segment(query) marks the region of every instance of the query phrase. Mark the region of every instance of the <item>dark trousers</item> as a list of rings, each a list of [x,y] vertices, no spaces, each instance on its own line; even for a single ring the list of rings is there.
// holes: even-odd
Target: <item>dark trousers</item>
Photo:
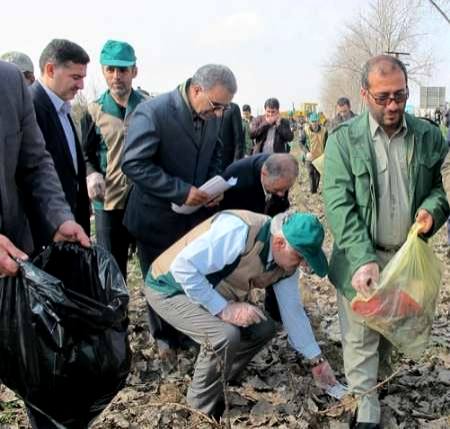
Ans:
[[[26,408],[30,423],[32,429],[59,429],[61,426],[56,425],[48,418],[43,414],[36,410],[28,406]]]
[[[306,161],[305,164],[308,173],[310,188],[310,192],[313,193],[317,193],[318,188],[320,180],[320,174],[316,168],[314,166],[311,161]]]
[[[169,324],[158,315],[147,302],[149,327],[150,333],[160,348],[161,347],[178,348],[184,340],[187,337]],[[151,264],[165,249],[158,249],[143,242],[137,241],[136,243],[138,256],[144,282]]]
[[[127,275],[127,267],[128,253],[132,238],[128,231],[123,224],[124,210],[107,210],[95,209],[95,215],[96,235],[97,243],[112,253],[122,273],[126,281]]]

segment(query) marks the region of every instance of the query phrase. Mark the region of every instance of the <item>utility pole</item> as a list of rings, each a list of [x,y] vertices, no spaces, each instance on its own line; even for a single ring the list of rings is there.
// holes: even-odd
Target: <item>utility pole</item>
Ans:
[[[429,0],[432,5],[434,6],[447,22],[449,25],[450,23],[450,19],[442,9],[438,6],[434,0]]]

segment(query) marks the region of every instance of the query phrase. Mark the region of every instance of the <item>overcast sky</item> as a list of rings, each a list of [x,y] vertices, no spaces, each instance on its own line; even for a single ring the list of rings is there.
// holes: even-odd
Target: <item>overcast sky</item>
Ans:
[[[76,42],[86,49],[91,58],[86,86],[90,93],[93,86],[102,89],[104,84],[100,74],[99,55],[102,46],[107,39],[125,40],[133,45],[137,54],[139,71],[134,83],[149,91],[162,92],[170,90],[191,75],[201,65],[212,62],[227,64],[236,74],[239,90],[234,100],[240,104],[250,103],[254,111],[261,110],[265,98],[278,97],[284,109],[304,101],[319,101],[322,82],[323,66],[333,52],[343,25],[367,6],[368,0],[315,1],[275,0],[227,0],[173,1],[133,0],[128,1],[78,0],[73,2],[40,0],[34,3],[10,2],[2,7],[0,33],[0,53],[11,50],[23,51],[31,57],[37,69],[40,52],[52,38],[66,38]],[[424,23],[428,46],[436,52],[439,63],[433,76],[423,84],[447,87],[447,99],[450,99],[450,57],[449,53],[450,27],[437,13],[428,13]],[[413,88],[412,102],[418,104],[418,90]]]

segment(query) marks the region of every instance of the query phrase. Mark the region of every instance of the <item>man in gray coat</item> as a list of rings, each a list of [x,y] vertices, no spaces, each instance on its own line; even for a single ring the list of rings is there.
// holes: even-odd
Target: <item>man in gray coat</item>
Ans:
[[[23,207],[26,203],[37,208],[36,213],[42,220],[41,224],[55,241],[76,241],[85,246],[89,246],[89,240],[80,225],[74,222],[74,218],[67,203],[51,157],[45,149],[45,144],[37,123],[31,99],[24,79],[19,69],[14,65],[0,61],[0,288],[1,286],[1,277],[17,275],[18,267],[13,258],[28,259],[27,254],[33,252],[33,244],[26,214]],[[46,417],[35,411],[29,410],[32,427],[53,427]]]
[[[222,114],[227,110],[237,87],[235,78],[229,67],[213,64],[202,67],[189,79],[172,91],[140,104],[130,118],[123,151],[122,170],[134,185],[130,193],[124,220],[125,225],[136,240],[141,269],[145,278],[150,265],[157,257],[192,228],[210,216],[210,212],[204,207],[189,215],[175,213],[171,207],[172,203],[191,206],[204,205],[209,201],[209,195],[197,189],[206,181],[222,171],[222,145],[219,136]],[[162,324],[158,316],[150,310],[150,333],[157,340],[161,358],[173,357],[173,353],[168,351],[178,346],[178,334],[171,332],[171,326]]]

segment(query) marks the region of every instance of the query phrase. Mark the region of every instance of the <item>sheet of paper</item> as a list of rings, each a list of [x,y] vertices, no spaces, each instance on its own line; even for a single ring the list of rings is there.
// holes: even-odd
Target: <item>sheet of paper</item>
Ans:
[[[330,396],[335,398],[339,400],[345,395],[348,393],[348,387],[338,382],[333,386],[331,386],[326,389],[326,393]]]
[[[232,177],[226,181],[220,176],[218,175],[212,178],[208,181],[203,184],[199,189],[205,192],[209,195],[211,200],[215,198],[224,192],[229,189],[237,183],[237,178]],[[189,206],[185,205],[179,206],[173,203],[172,203],[171,207],[173,211],[179,214],[191,214],[197,210],[202,206]]]

